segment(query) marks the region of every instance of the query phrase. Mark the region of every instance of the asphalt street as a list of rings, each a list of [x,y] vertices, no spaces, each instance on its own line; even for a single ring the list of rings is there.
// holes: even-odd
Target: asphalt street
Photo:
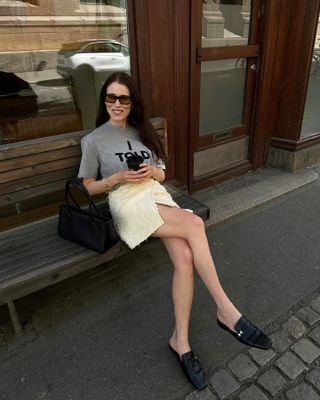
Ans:
[[[152,400],[181,400],[194,389],[186,380],[174,356],[168,351],[167,344],[173,325],[171,290],[172,267],[163,246],[156,240],[120,259],[41,291],[19,301],[18,306],[27,322],[26,329],[28,333],[20,341],[11,336],[0,347],[0,398],[8,400],[36,400],[40,399],[61,400]],[[320,252],[319,245],[320,223],[320,186],[317,182],[208,230],[208,236],[220,278],[225,289],[239,309],[251,320],[260,327],[271,326],[273,322],[284,318],[289,309],[306,296],[320,288]],[[243,346],[216,326],[215,305],[197,276],[197,281],[190,328],[191,344],[208,375],[243,351]]]

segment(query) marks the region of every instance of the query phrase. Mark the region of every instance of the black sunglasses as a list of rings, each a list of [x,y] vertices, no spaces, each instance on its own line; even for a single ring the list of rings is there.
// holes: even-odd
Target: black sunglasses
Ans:
[[[106,94],[105,101],[109,103],[115,103],[118,99],[120,103],[120,104],[125,105],[129,105],[131,102],[131,97],[125,95],[117,96],[113,94]]]

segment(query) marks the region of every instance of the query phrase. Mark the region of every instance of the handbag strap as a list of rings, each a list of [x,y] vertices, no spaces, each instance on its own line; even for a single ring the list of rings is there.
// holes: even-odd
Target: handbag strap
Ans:
[[[77,208],[81,208],[78,202],[76,201],[71,192],[71,186],[76,186],[85,196],[88,202],[89,206],[90,214],[93,214],[93,210],[94,208],[96,214],[100,216],[101,216],[101,213],[94,202],[93,201],[87,189],[84,185],[79,178],[72,178],[67,181],[65,188],[65,196],[66,204],[69,209],[70,205],[70,197],[72,201],[77,207]]]

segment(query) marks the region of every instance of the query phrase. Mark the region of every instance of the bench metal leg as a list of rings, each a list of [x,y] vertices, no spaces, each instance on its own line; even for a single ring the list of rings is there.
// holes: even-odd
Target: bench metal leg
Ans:
[[[8,301],[8,306],[10,315],[14,328],[14,330],[17,336],[21,336],[22,334],[23,333],[21,324],[14,304],[14,301]]]

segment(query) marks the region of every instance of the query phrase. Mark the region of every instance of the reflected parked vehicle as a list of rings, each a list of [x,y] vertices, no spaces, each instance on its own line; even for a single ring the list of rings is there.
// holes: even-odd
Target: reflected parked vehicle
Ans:
[[[319,73],[320,69],[320,49],[314,49],[314,52],[312,58],[312,62],[310,71],[310,75],[314,75],[315,76]]]
[[[130,65],[129,48],[124,44],[114,40],[108,39],[97,39],[95,40],[88,40],[62,44],[62,49],[58,52],[57,65],[57,71],[63,78],[69,78],[73,73],[81,68],[85,68],[94,72],[103,71],[121,71],[130,72]]]

